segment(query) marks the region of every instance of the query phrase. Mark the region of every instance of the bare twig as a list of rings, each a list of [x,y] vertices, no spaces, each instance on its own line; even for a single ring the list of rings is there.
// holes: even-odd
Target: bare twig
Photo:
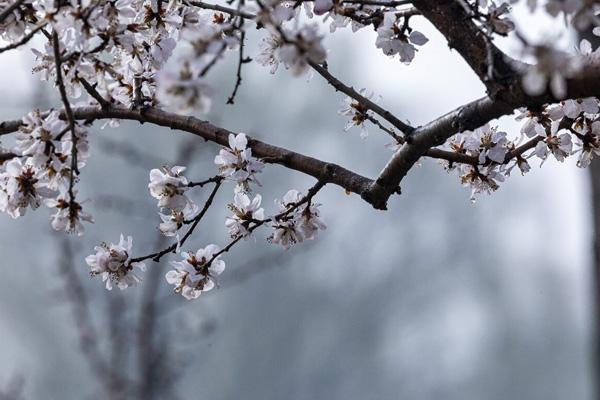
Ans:
[[[109,109],[103,110],[99,107],[85,107],[75,108],[73,112],[76,119],[90,121],[101,119],[109,119],[134,120],[185,131],[227,147],[229,135],[235,133],[193,117],[169,113],[150,107],[143,111],[131,109],[123,106],[111,105]],[[338,165],[326,162],[286,149],[268,144],[250,137],[248,145],[252,150],[253,155],[290,168],[314,177],[320,180],[338,185],[351,192],[361,194],[370,187],[373,181]],[[16,131],[22,125],[22,120],[0,122],[0,135]],[[43,117],[48,114],[42,113]]]
[[[258,228],[269,222],[280,220],[290,214],[301,206],[306,203],[310,204],[313,198],[327,183],[319,180],[314,186],[310,188],[305,196],[297,202],[293,204],[289,204],[286,210],[270,218],[254,221],[254,224],[248,228],[248,235]],[[244,235],[239,235],[222,249],[213,255],[210,260],[206,263],[205,267],[208,268],[214,260],[224,253],[228,252],[232,247],[245,237]]]
[[[176,251],[177,248],[183,245],[192,234],[194,230],[206,213],[211,205],[221,185],[222,179],[215,180],[215,186],[206,201],[204,206],[197,216],[193,220],[192,224],[180,241],[174,243],[163,250],[143,256],[130,259],[130,263],[140,262],[148,259],[152,259],[152,261],[159,262],[162,257],[167,254]]]
[[[405,134],[409,135],[414,131],[413,127],[401,121],[391,113],[359,93],[353,88],[346,85],[331,74],[326,67],[309,60],[309,63],[313,69],[321,75],[330,85],[354,99],[383,118]]]
[[[239,10],[215,4],[212,4],[200,1],[189,1],[185,0],[184,2],[190,5],[201,8],[211,10],[222,12],[233,16],[240,17],[247,19],[254,19],[255,15]]]
[[[95,88],[95,85],[92,85],[83,78],[78,76],[77,78],[84,88],[88,94],[98,102],[103,109],[105,109],[110,106],[110,102],[103,98],[98,92]]]
[[[241,76],[243,64],[252,61],[249,59],[244,58],[244,51],[245,31],[240,29],[243,27],[243,23],[244,19],[240,17],[239,22],[240,35],[239,42],[239,49],[238,54],[239,54],[237,70],[236,71],[236,82],[232,93],[228,99],[226,104],[234,104],[234,100],[242,81],[242,76]],[[240,1],[240,5],[243,3]]]

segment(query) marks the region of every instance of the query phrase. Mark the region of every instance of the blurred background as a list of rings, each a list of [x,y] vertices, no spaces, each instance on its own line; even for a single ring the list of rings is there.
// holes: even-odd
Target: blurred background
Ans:
[[[328,227],[316,240],[285,250],[265,242],[266,231],[236,247],[224,257],[228,267],[220,278],[220,287],[192,302],[174,294],[164,278],[170,257],[160,264],[150,263],[142,286],[107,293],[99,279],[92,279],[84,259],[101,241],[116,242],[120,233],[133,236],[136,256],[165,246],[156,229],[159,222],[155,201],[147,193],[148,171],[165,163],[189,165],[187,176],[196,181],[215,175],[213,159],[219,147],[182,132],[125,122],[117,129],[91,128],[92,157],[81,175],[80,196],[92,200],[89,206],[96,221],[80,239],[51,231],[48,210],[41,208],[18,220],[0,214],[0,399],[347,399],[592,399],[594,392],[593,351],[593,244],[592,205],[588,171],[576,168],[574,159],[561,164],[552,159],[522,178],[516,171],[495,194],[470,203],[468,189],[433,160],[425,160],[403,180],[403,195],[391,198],[388,212],[376,211],[356,196],[330,185],[317,195]],[[224,104],[234,85],[236,57],[231,55],[209,75],[217,92],[211,114],[202,117],[225,128],[342,165],[373,178],[391,155],[387,137],[373,129],[366,140],[359,139],[359,131],[342,132],[347,120],[336,114],[343,99],[318,76],[294,78],[282,68],[275,76],[254,62],[243,67],[244,79],[234,106]],[[450,52],[444,40],[427,22],[415,17],[415,26],[430,38],[410,67],[389,59],[374,47],[375,33],[367,28],[354,35],[346,28],[327,38],[330,71],[344,82],[382,96],[381,104],[417,126],[484,94],[484,88],[457,53]],[[52,87],[31,74],[32,54],[26,49],[4,54],[0,66],[0,119],[18,119],[34,107],[46,109],[60,104]],[[185,248],[228,243],[224,220],[233,192],[224,190]],[[273,165],[263,172],[261,193],[267,213],[275,211],[273,200],[292,188],[307,190],[315,180]],[[556,28],[557,22],[517,10],[526,20],[521,30],[532,39],[558,40],[565,49],[574,47],[573,36]],[[519,125],[507,117],[498,122],[513,138],[519,135]],[[250,33],[249,56],[255,55],[262,32]],[[500,44],[510,53],[519,57],[517,45],[508,40]]]

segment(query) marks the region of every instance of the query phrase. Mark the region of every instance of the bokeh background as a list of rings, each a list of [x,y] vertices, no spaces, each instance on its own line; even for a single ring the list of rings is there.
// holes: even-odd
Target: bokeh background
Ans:
[[[184,133],[131,123],[101,130],[98,122],[91,131],[92,158],[82,173],[80,196],[93,199],[89,206],[96,220],[81,239],[53,232],[49,225],[49,211],[42,208],[18,220],[0,215],[0,390],[30,399],[316,399],[592,399],[593,389],[591,325],[592,315],[592,213],[588,172],[576,168],[573,159],[562,164],[550,160],[524,177],[515,172],[496,194],[469,202],[469,191],[435,161],[425,160],[403,181],[403,195],[391,198],[388,212],[376,211],[356,196],[329,185],[318,196],[328,228],[318,238],[285,251],[265,242],[266,231],[239,245],[223,258],[228,264],[217,289],[191,302],[173,294],[163,278],[168,263],[150,264],[143,286],[108,293],[98,279],[92,279],[83,258],[101,241],[115,242],[121,232],[133,236],[136,255],[161,247],[155,201],[147,193],[148,171],[165,163],[189,165],[188,176],[196,181],[216,174],[212,160],[219,147]],[[224,104],[234,84],[236,56],[231,56],[209,75],[217,90],[212,111],[204,117],[217,125],[348,167],[374,178],[390,155],[387,138],[373,128],[367,140],[360,139],[357,131],[343,133],[344,118],[336,114],[343,98],[318,76],[294,78],[282,68],[275,76],[254,63],[245,66],[243,83],[234,106]],[[344,82],[376,92],[384,106],[417,126],[484,94],[484,88],[457,53],[451,52],[443,39],[427,22],[415,17],[415,25],[430,38],[409,68],[384,56],[374,46],[375,32],[342,30],[327,38],[330,70]],[[32,54],[26,49],[4,54],[0,63],[0,118],[16,120],[34,107],[45,109],[60,104],[52,88],[31,74]],[[273,165],[263,173],[261,193],[267,213],[276,209],[272,201],[291,188],[306,190],[315,180]],[[228,241],[223,221],[233,192],[225,190],[188,244],[190,248]],[[558,41],[565,49],[574,47],[572,34],[556,28],[560,23],[517,9],[523,33],[534,39]],[[498,124],[516,138],[520,125],[505,117]],[[256,54],[260,31],[249,34],[249,54]],[[517,57],[518,45],[508,40],[500,45]]]

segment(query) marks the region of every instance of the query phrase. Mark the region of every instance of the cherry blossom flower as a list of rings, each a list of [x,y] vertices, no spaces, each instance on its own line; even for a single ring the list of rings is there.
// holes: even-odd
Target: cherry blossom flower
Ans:
[[[16,134],[16,144],[15,148],[22,154],[27,156],[40,155],[47,157],[52,147],[58,147],[59,145],[56,139],[58,135],[62,133],[67,129],[67,125],[65,121],[59,119],[59,113],[56,111],[51,112],[47,117],[43,118],[38,110],[35,110],[23,117],[23,122]]]
[[[477,158],[480,164],[485,164],[491,161],[499,164],[503,164],[509,148],[514,144],[508,140],[506,132],[498,131],[496,127],[491,127],[487,124],[472,131],[465,131],[452,137],[446,142],[445,147],[456,153],[469,155]]]
[[[279,66],[279,59],[275,56],[275,52],[278,48],[282,46],[283,40],[277,35],[270,34],[270,35],[262,39],[259,45],[260,53],[254,59],[261,65],[266,66],[264,67],[270,66],[270,73],[273,74],[276,72]]]
[[[492,1],[488,8],[488,21],[487,23],[488,31],[497,33],[502,35],[506,35],[515,29],[515,24],[509,19],[504,15],[510,13],[510,8],[509,4],[505,2],[497,5]]]
[[[0,175],[0,210],[4,211],[14,218],[17,218],[25,214],[27,207],[34,209],[38,208],[44,198],[52,197],[55,193],[43,185],[40,181],[36,172],[30,164],[24,164],[20,158],[14,158],[6,163],[5,172]]]
[[[546,114],[540,113],[534,113],[529,111],[525,109],[520,109],[521,113],[516,118],[517,121],[525,120],[521,128],[521,133],[525,135],[530,138],[537,136],[546,136],[546,125],[549,126],[551,121]]]
[[[498,166],[493,165],[480,167],[466,164],[461,164],[458,168],[460,172],[460,179],[463,186],[471,188],[471,201],[474,202],[478,194],[485,193],[490,194],[499,188],[499,182],[503,182],[505,180],[505,176],[501,172]]]
[[[381,48],[384,54],[391,56],[398,54],[402,63],[409,64],[413,59],[417,50],[416,46],[422,46],[429,40],[419,31],[413,30],[406,34],[405,29],[398,25],[398,19],[394,12],[385,13],[382,25],[377,30],[378,35],[375,43],[377,48]]]
[[[181,294],[185,298],[189,300],[197,298],[204,292],[214,289],[216,277],[224,271],[225,267],[225,262],[220,259],[220,256],[214,257],[221,250],[218,246],[211,244],[203,248],[199,249],[196,253],[186,252],[180,253],[183,258],[181,261],[172,261],[170,264],[175,268],[167,272],[166,277],[167,282],[175,286],[174,292]]]
[[[580,149],[576,152],[580,152],[579,157],[576,165],[581,168],[586,168],[590,165],[594,155],[600,155],[600,121],[596,121],[592,122],[587,120],[580,123],[575,124],[574,130],[578,133],[579,143]]]
[[[275,203],[283,215],[279,218],[275,217],[271,227],[275,230],[268,238],[269,242],[282,245],[286,250],[292,245],[307,240],[311,240],[315,239],[318,231],[326,229],[326,225],[321,218],[319,208],[320,204],[312,204],[303,206],[298,209],[297,206],[303,197],[299,191],[292,189],[285,194],[281,201],[276,200]]]
[[[348,131],[353,127],[360,127],[361,129],[360,137],[364,139],[368,136],[368,131],[366,125],[369,115],[369,109],[363,104],[353,98],[348,96],[343,101],[343,106],[338,112],[338,114],[351,117],[351,120],[345,125],[344,131]],[[360,95],[371,100],[373,93],[367,93],[367,90],[363,88],[359,92]]]
[[[283,64],[285,68],[290,70],[295,77],[303,74],[308,71],[309,67],[308,60],[318,64],[323,63],[326,59],[327,53],[321,42],[323,37],[318,34],[318,27],[314,24],[310,24],[304,26],[292,35],[288,33],[286,35],[294,38],[293,43],[285,42],[274,50],[274,56]]]
[[[220,175],[226,179],[236,182],[239,188],[244,191],[248,191],[250,182],[256,183],[260,185],[255,176],[258,173],[262,171],[264,164],[259,160],[252,156],[251,148],[247,148],[248,141],[245,133],[240,133],[236,135],[232,134],[229,135],[229,148],[223,148],[215,158],[214,162],[218,167]]]
[[[236,238],[240,236],[248,238],[250,234],[249,227],[252,222],[260,221],[264,219],[264,209],[260,207],[262,198],[260,194],[256,194],[252,202],[247,195],[241,192],[239,192],[234,194],[234,202],[228,206],[234,215],[227,217],[225,224],[232,238]]]
[[[157,206],[160,208],[166,208],[172,210],[182,210],[191,202],[184,194],[188,187],[188,182],[186,178],[180,174],[187,168],[180,166],[176,166],[172,167],[166,166],[161,169],[152,169],[150,172],[150,182],[148,186],[151,196],[159,200]]]
[[[107,290],[112,290],[114,283],[122,290],[141,282],[141,278],[137,274],[136,270],[145,271],[146,265],[142,262],[131,262],[130,257],[133,242],[130,235],[125,239],[121,233],[119,243],[109,245],[105,243],[95,247],[96,253],[86,257],[86,263],[90,266],[92,276],[101,276]]]
[[[177,210],[171,209],[169,214],[159,213],[159,215],[162,221],[159,225],[159,230],[163,235],[168,237],[175,236],[177,232],[183,225],[186,221],[190,221],[194,217],[198,210],[198,208],[194,203],[189,203],[181,210]]]
[[[558,105],[548,108],[548,115],[552,120],[557,121],[564,117],[567,117],[571,119],[575,119],[580,116],[581,113],[593,114],[597,114],[599,111],[598,99],[591,97],[590,98],[561,101]]]
[[[50,208],[55,208],[56,212],[52,217],[51,225],[54,230],[59,231],[63,231],[81,236],[84,232],[84,226],[82,222],[94,223],[94,221],[92,216],[88,213],[83,211],[82,203],[74,201],[71,203],[66,196],[62,195],[55,198],[45,200],[45,205]]]
[[[561,162],[569,155],[571,154],[573,145],[570,134],[564,133],[557,136],[558,126],[558,122],[553,122],[552,125],[550,134],[542,141],[538,142],[535,149],[536,156],[543,160],[547,159],[548,154],[552,153],[557,160]]]

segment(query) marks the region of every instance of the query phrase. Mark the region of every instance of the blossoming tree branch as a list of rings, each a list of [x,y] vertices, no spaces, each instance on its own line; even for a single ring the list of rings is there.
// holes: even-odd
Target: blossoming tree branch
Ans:
[[[0,122],[0,135],[14,135],[14,146],[0,151],[0,209],[15,219],[43,204],[52,211],[51,224],[54,229],[83,235],[84,223],[94,222],[78,195],[79,176],[89,156],[88,131],[96,120],[106,120],[105,126],[114,127],[122,120],[132,120],[188,132],[223,146],[215,158],[214,176],[190,177],[184,166],[159,166],[149,172],[149,194],[157,200],[159,233],[173,239],[170,246],[144,254],[133,250],[133,238],[121,236],[117,243],[102,243],[85,260],[94,276],[100,276],[109,290],[115,285],[122,289],[140,282],[147,263],[173,256],[166,281],[189,300],[214,287],[217,276],[226,268],[222,257],[238,243],[264,230],[268,242],[286,247],[315,238],[325,227],[315,197],[327,183],[358,195],[376,209],[385,210],[392,194],[400,194],[400,182],[422,156],[439,159],[444,169],[457,173],[461,183],[471,189],[473,197],[494,191],[515,169],[525,175],[536,158],[541,165],[549,156],[561,161],[574,155],[578,167],[587,167],[594,155],[600,154],[600,53],[584,40],[573,53],[555,49],[551,43],[528,43],[511,13],[515,0],[231,0],[221,4],[190,0],[0,0],[0,53],[22,48],[36,37],[34,72],[55,87],[61,101],[51,110],[34,110],[17,120]],[[393,152],[377,177],[364,177],[347,168],[260,141],[187,115],[207,112],[215,92],[210,83],[210,71],[227,56],[235,59],[238,67],[226,102],[232,105],[241,86],[245,64],[256,62],[266,67],[271,74],[281,73],[296,77],[315,72],[335,90],[346,94],[340,114],[350,118],[345,130],[358,127],[363,138],[370,128],[389,136]],[[462,57],[486,87],[486,95],[419,127],[389,110],[366,89],[358,90],[334,77],[335,65],[327,65],[327,37],[342,29],[377,31],[374,45],[394,62],[409,65],[429,40],[412,25],[416,19],[425,19],[444,35],[449,47]],[[600,35],[600,6],[589,0],[526,0],[530,12],[542,10],[572,29],[590,29]],[[232,191],[231,214],[224,223],[231,239],[229,243],[188,250],[186,244],[222,189]],[[259,192],[261,171],[272,163],[316,178],[315,185],[302,191],[284,187],[274,210],[264,210]],[[495,45],[497,37],[512,35],[521,43],[524,62],[510,57]],[[520,133],[509,135],[494,123],[494,119],[510,114],[523,123]],[[263,36],[258,55],[245,50],[246,31],[257,30]],[[196,205],[190,194],[195,191],[207,191],[205,203]]]

